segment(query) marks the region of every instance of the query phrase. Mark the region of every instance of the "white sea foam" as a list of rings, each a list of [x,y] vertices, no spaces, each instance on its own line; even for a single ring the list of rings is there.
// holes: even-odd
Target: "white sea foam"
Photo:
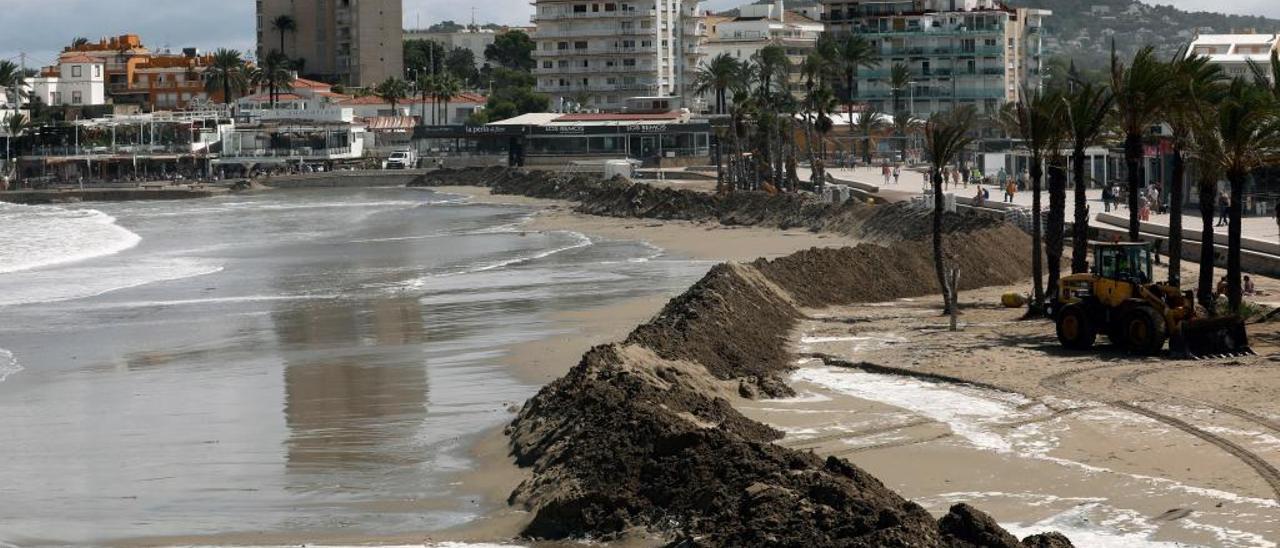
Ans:
[[[401,288],[416,291],[432,287],[437,279],[444,277],[450,277],[488,272],[506,267],[535,261],[572,250],[584,248],[593,245],[593,241],[588,237],[578,232],[567,232],[576,240],[572,243],[564,246],[538,252],[530,255],[517,257],[475,265],[448,272],[436,274],[408,281],[401,285]]]
[[[1062,513],[1032,524],[1000,524],[1008,531],[1018,537],[1022,537],[1054,530],[1065,535],[1077,546],[1102,546],[1116,548],[1157,548],[1186,546],[1179,543],[1155,541],[1153,537],[1158,528],[1145,517],[1135,511],[1114,508],[1098,503],[1090,503],[1077,506]]]
[[[116,224],[116,219],[100,211],[91,209],[71,209],[49,206],[25,206],[0,203],[0,267],[0,273],[25,271],[112,255],[136,246],[142,239],[139,235]]]
[[[0,348],[0,382],[4,381],[10,376],[23,370],[23,368],[18,362],[16,358],[11,351]]]
[[[0,276],[0,306],[57,302],[93,297],[120,290],[156,283],[196,277],[220,272],[224,267],[202,260],[183,258],[147,259],[127,262],[115,261],[110,265],[93,266],[89,265],[31,271],[18,276]]]

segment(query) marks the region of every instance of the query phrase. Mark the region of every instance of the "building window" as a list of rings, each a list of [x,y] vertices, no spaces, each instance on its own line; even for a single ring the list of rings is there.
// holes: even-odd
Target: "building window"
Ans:
[[[82,67],[79,65],[73,65],[71,72],[72,77],[77,77],[77,78],[82,76]]]
[[[574,49],[582,50],[588,48],[588,42],[584,41],[579,41],[574,43]]]
[[[78,91],[72,91],[72,103],[77,105],[83,102],[82,92]]]
[[[100,77],[101,75],[101,66],[99,65],[94,65],[93,68],[93,73],[94,77]]]

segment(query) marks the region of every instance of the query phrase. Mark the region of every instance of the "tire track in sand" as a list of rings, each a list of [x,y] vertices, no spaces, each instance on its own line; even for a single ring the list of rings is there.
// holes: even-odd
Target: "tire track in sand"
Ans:
[[[1116,377],[1115,381],[1139,391],[1154,395],[1168,398],[1186,405],[1196,405],[1208,408],[1255,424],[1280,435],[1280,422],[1237,407],[1221,403],[1195,398],[1158,389],[1141,382],[1141,378],[1155,373],[1166,372],[1167,368],[1150,368],[1132,371]]]
[[[1206,431],[1180,419],[1123,401],[1109,401],[1108,405],[1144,416],[1187,433],[1215,446],[1236,458],[1255,471],[1271,488],[1276,500],[1280,503],[1280,470],[1258,455],[1240,445],[1215,434]],[[1070,370],[1048,376],[1039,382],[1042,387],[1074,397],[1098,401],[1103,400],[1087,392],[1070,387],[1067,382],[1070,378],[1087,373],[1130,366],[1130,364],[1116,364]],[[1150,370],[1139,370],[1135,378]],[[1112,380],[1119,381],[1123,375]]]

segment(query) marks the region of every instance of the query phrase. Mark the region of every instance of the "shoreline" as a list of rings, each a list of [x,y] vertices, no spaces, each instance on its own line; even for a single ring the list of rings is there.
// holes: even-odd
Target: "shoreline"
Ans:
[[[502,543],[543,546],[566,546],[574,543],[530,542],[517,539],[533,514],[505,502],[519,484],[531,476],[531,470],[514,465],[505,431],[510,421],[461,440],[464,454],[474,465],[468,470],[445,475],[446,481],[459,488],[446,497],[423,499],[424,504],[470,499],[477,505],[493,509],[466,523],[441,530],[380,535],[352,534],[338,531],[251,533],[242,532],[119,539],[105,544],[124,547],[203,544],[243,545],[376,543],[389,544],[435,542]],[[721,227],[703,223],[600,217],[572,212],[573,202],[492,194],[488,188],[468,186],[430,187],[432,192],[465,196],[470,203],[535,208],[525,226],[530,231],[574,231],[595,239],[641,241],[661,249],[665,258],[706,262],[707,269],[723,261],[750,261],[762,256],[777,257],[813,247],[836,247],[857,244],[857,240],[839,235],[755,227]],[[543,338],[504,347],[504,355],[498,360],[517,381],[540,388],[571,370],[592,347],[625,338],[637,326],[649,320],[688,285],[675,289],[621,300],[602,305],[554,313],[546,319],[558,329]],[[617,546],[650,546],[643,538],[610,543]],[[690,239],[690,230],[706,236]]]

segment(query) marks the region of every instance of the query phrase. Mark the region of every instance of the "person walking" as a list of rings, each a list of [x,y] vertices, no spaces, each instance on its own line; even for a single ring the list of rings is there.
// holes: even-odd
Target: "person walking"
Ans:
[[[1017,190],[1016,182],[1012,180],[1008,180],[1005,184],[1005,196],[1004,202],[1010,204],[1014,203]]]
[[[1215,227],[1227,226],[1229,223],[1231,200],[1230,196],[1225,192],[1220,192],[1218,198],[1219,212],[1220,210],[1218,222]]]
[[[891,174],[891,169],[888,163],[886,162],[882,164],[882,176],[885,187],[890,184]]]
[[[1104,203],[1104,212],[1109,213],[1111,209],[1113,197],[1112,192],[1112,187],[1109,185],[1105,185],[1102,191],[1102,200]]]
[[[901,174],[901,165],[895,164],[893,168],[893,184],[898,185]]]

